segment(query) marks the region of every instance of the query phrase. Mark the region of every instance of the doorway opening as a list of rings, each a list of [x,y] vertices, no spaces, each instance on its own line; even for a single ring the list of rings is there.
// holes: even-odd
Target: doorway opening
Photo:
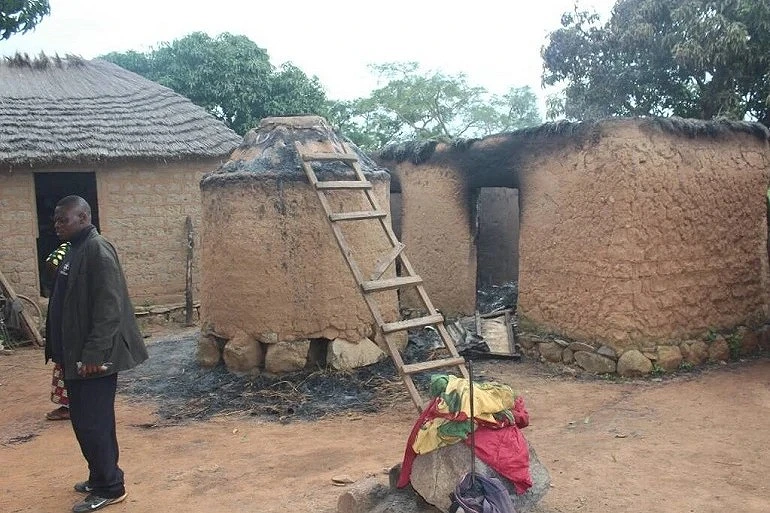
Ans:
[[[37,248],[40,291],[41,296],[47,296],[50,289],[52,277],[48,275],[45,263],[46,257],[61,244],[54,231],[53,222],[54,209],[58,201],[68,195],[78,195],[85,199],[92,208],[92,224],[99,229],[99,218],[97,198],[96,179],[94,172],[51,172],[49,173],[34,173],[38,229]]]
[[[492,310],[499,306],[505,306],[515,309],[518,287],[519,247],[519,190],[505,187],[483,187],[478,190],[476,205],[477,261],[477,309],[483,312]],[[504,305],[500,303],[514,303]]]

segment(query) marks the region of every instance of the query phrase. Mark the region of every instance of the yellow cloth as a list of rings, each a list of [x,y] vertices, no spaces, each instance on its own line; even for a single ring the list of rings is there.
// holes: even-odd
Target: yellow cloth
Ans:
[[[451,418],[436,417],[430,419],[422,425],[415,438],[412,449],[418,454],[424,454],[433,450],[456,443],[466,438],[471,429],[470,418],[470,402],[469,383],[468,379],[452,376],[435,376],[431,388],[439,399],[436,406],[436,412]],[[476,419],[497,424],[500,414],[511,417],[516,395],[509,386],[493,382],[474,383],[474,415]],[[459,413],[465,413],[465,420],[458,420]],[[439,385],[435,386],[437,380],[442,380]],[[444,379],[447,385],[443,389]]]

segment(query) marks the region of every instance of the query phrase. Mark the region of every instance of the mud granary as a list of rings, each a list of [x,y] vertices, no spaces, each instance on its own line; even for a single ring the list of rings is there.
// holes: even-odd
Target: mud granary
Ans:
[[[92,205],[95,225],[118,247],[133,300],[138,305],[182,302],[184,298],[186,247],[185,217],[190,215],[197,231],[200,214],[199,177],[213,169],[239,144],[241,138],[205,111],[169,89],[105,61],[42,57],[34,59],[19,56],[0,62],[0,254],[0,268],[17,292],[36,298],[45,284],[42,273],[44,259],[58,244],[51,222],[54,204],[69,193],[81,195]]]
[[[344,141],[322,117],[267,118],[245,136],[242,144],[219,169],[206,175],[201,182],[202,199],[203,275],[201,291],[202,336],[199,344],[199,362],[214,366],[222,357],[229,369],[246,372],[261,368],[274,373],[299,370],[310,364],[356,367],[384,358],[384,352],[373,342],[376,324],[337,245],[320,201],[302,168],[295,142],[304,146],[306,152],[347,153]],[[391,247],[381,230],[375,229],[376,219],[345,225],[344,234],[364,275],[370,275],[379,256]],[[391,176],[352,145],[381,209],[388,213]],[[334,212],[362,211],[370,208],[361,190],[338,190],[325,193]],[[350,180],[353,172],[344,162],[329,162],[319,166],[316,172],[320,180]],[[399,318],[398,299],[394,289],[378,293],[381,313],[391,323]],[[394,268],[385,277],[395,276]]]
[[[654,348],[659,344],[677,344],[711,330],[729,330],[741,325],[755,328],[767,322],[770,311],[767,198],[770,163],[767,128],[755,123],[647,118],[574,123],[560,122],[481,139],[450,144],[427,143],[394,145],[383,150],[375,160],[392,171],[394,195],[400,193],[400,230],[410,255],[437,307],[450,314],[468,314],[474,311],[479,270],[479,227],[480,193],[486,188],[518,189],[519,209],[508,216],[520,215],[518,242],[519,317],[521,329],[609,347],[611,353]],[[511,229],[507,238],[498,243],[513,249],[515,235]],[[401,298],[409,306],[409,296]]]

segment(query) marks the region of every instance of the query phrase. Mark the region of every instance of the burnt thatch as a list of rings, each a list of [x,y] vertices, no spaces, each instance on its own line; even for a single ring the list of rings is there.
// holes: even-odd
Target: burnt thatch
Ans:
[[[172,160],[191,158],[216,158],[228,155],[240,141],[240,137],[203,109],[167,88],[108,62],[100,60],[86,61],[77,57],[39,57],[35,59],[17,55],[0,62],[0,167],[131,159]]]
[[[637,123],[643,130],[655,130],[678,136],[691,138],[704,137],[715,139],[727,137],[737,134],[745,134],[756,138],[764,142],[770,140],[770,131],[761,123],[720,119],[707,121],[674,117],[650,117],[648,118],[613,118],[575,122],[564,120],[546,123],[514,131],[489,136],[482,139],[457,139],[447,144],[447,148],[459,152],[471,150],[479,143],[485,143],[492,139],[506,139],[516,146],[526,144],[537,140],[551,142],[558,140],[571,142],[579,147],[587,143],[597,143],[601,135],[601,128],[607,129],[616,123]],[[439,141],[410,141],[388,145],[376,155],[378,160],[400,163],[408,161],[416,165],[424,163],[431,159],[439,145]]]
[[[257,180],[308,181],[295,145],[295,141],[307,146],[319,141],[328,142],[339,152],[345,152],[345,145],[358,156],[360,167],[369,180],[390,180],[390,175],[348,139],[337,132],[320,116],[265,117],[257,128],[251,130],[245,135],[241,144],[231,155],[230,159],[216,170],[205,175],[200,182],[202,187],[217,185],[233,185],[251,182]],[[317,176],[322,179],[356,179],[353,170],[347,165],[341,162],[319,162],[312,164]]]

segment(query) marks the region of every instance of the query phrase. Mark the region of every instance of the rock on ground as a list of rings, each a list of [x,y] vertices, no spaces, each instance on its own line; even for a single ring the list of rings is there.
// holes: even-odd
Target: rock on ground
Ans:
[[[462,442],[418,456],[415,460],[411,475],[411,484],[415,491],[429,503],[446,513],[451,505],[449,496],[463,475],[471,470],[471,449]],[[533,485],[528,491],[521,495],[516,495],[512,482],[501,476],[478,458],[476,460],[476,470],[479,474],[500,479],[509,491],[517,513],[526,513],[533,510],[535,506],[546,494],[550,486],[550,475],[538,458],[533,448],[529,444],[530,469]]]

